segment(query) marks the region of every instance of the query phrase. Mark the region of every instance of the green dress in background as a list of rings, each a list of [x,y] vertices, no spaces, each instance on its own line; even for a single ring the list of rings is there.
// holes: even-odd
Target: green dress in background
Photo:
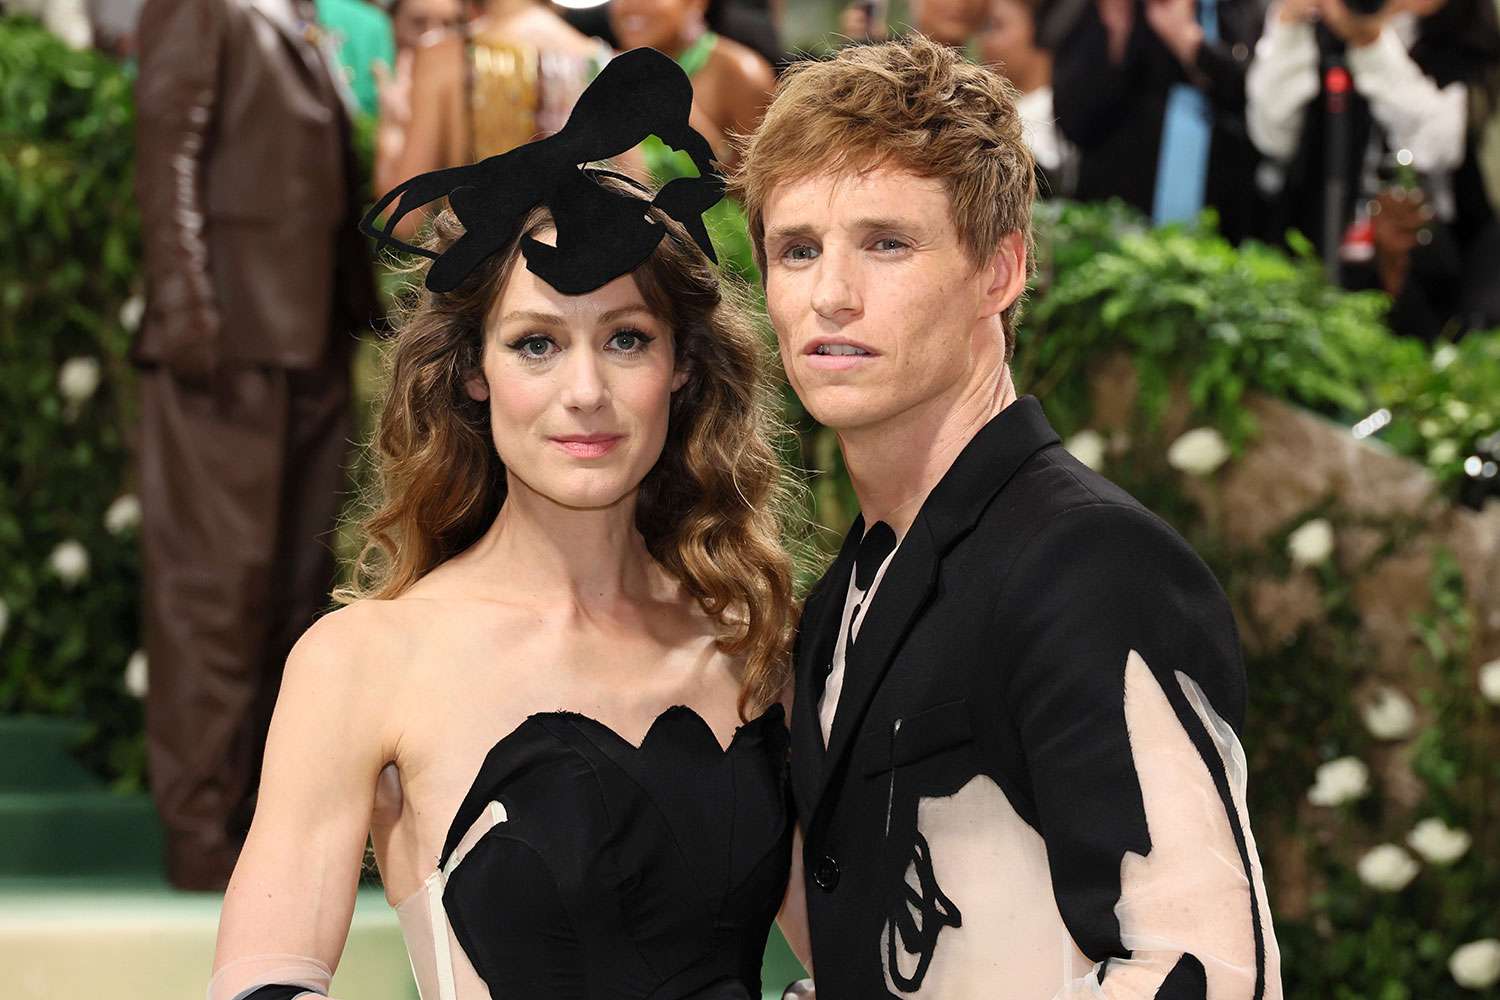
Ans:
[[[377,111],[377,94],[373,65],[381,61],[389,69],[395,63],[395,44],[393,30],[389,17],[375,5],[364,0],[316,0],[318,21],[328,30],[346,81],[356,100],[360,111],[367,115],[375,115]]]

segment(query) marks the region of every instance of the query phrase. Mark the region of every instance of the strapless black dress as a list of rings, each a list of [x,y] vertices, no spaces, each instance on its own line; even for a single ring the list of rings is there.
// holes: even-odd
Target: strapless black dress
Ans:
[[[761,963],[770,926],[783,897],[789,873],[792,823],[786,776],[787,736],[782,709],[778,704],[737,730],[727,749],[721,749],[709,725],[689,707],[672,707],[656,718],[639,749],[600,722],[572,712],[548,712],[531,716],[490,751],[450,827],[438,867],[445,870],[465,834],[498,802],[505,816],[470,846],[448,875],[441,899],[454,936],[494,999],[628,1000],[759,1000]]]

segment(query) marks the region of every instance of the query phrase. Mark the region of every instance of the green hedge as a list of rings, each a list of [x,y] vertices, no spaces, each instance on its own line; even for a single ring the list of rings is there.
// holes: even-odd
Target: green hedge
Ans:
[[[16,220],[0,260],[0,413],[0,603],[0,713],[30,712],[87,719],[96,730],[82,752],[90,766],[129,788],[142,778],[141,707],[122,682],[137,641],[139,571],[132,502],[129,498],[127,436],[134,427],[130,374],[124,358],[131,323],[138,321],[138,226],[132,189],[133,135],[130,81],[117,65],[93,53],[71,51],[27,18],[0,21],[0,218]]]

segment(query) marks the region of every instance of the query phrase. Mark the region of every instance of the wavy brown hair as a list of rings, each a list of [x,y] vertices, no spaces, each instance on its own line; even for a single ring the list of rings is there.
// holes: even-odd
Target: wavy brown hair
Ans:
[[[681,226],[657,208],[647,211],[667,231],[657,248],[632,274],[648,307],[672,327],[676,362],[689,378],[672,396],[667,437],[660,458],[639,486],[636,523],[653,558],[675,577],[719,627],[718,648],[745,661],[738,707],[742,718],[778,699],[790,675],[789,651],[797,620],[792,559],[783,545],[783,529],[796,506],[793,482],[778,460],[775,442],[785,431],[777,414],[768,345],[755,323],[742,282],[720,274]],[[505,500],[508,478],[491,436],[488,403],[469,398],[463,384],[481,365],[486,319],[520,256],[521,239],[552,228],[551,213],[538,206],[506,247],[484,260],[453,292],[435,293],[414,284],[396,319],[396,333],[385,354],[386,386],[371,448],[377,475],[361,525],[363,541],[351,584],[333,594],[339,603],[397,597],[443,561],[467,549],[490,527]],[[440,253],[464,233],[454,214],[446,208],[435,217],[425,247]],[[636,197],[645,191],[612,174],[592,174],[603,186]]]

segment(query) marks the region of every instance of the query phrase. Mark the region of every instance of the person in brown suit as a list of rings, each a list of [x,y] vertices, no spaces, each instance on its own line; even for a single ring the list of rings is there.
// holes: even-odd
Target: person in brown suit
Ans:
[[[167,877],[180,888],[215,889],[225,886],[250,821],[268,724],[288,649],[326,602],[333,569],[329,535],[336,522],[350,430],[350,355],[355,333],[368,327],[376,306],[369,254],[356,228],[362,205],[346,107],[309,0],[146,0],[138,23],[137,192],[142,218],[148,310],[131,357],[141,369],[140,489],[144,508],[145,634],[152,677],[146,707],[148,772],[167,837]]]

